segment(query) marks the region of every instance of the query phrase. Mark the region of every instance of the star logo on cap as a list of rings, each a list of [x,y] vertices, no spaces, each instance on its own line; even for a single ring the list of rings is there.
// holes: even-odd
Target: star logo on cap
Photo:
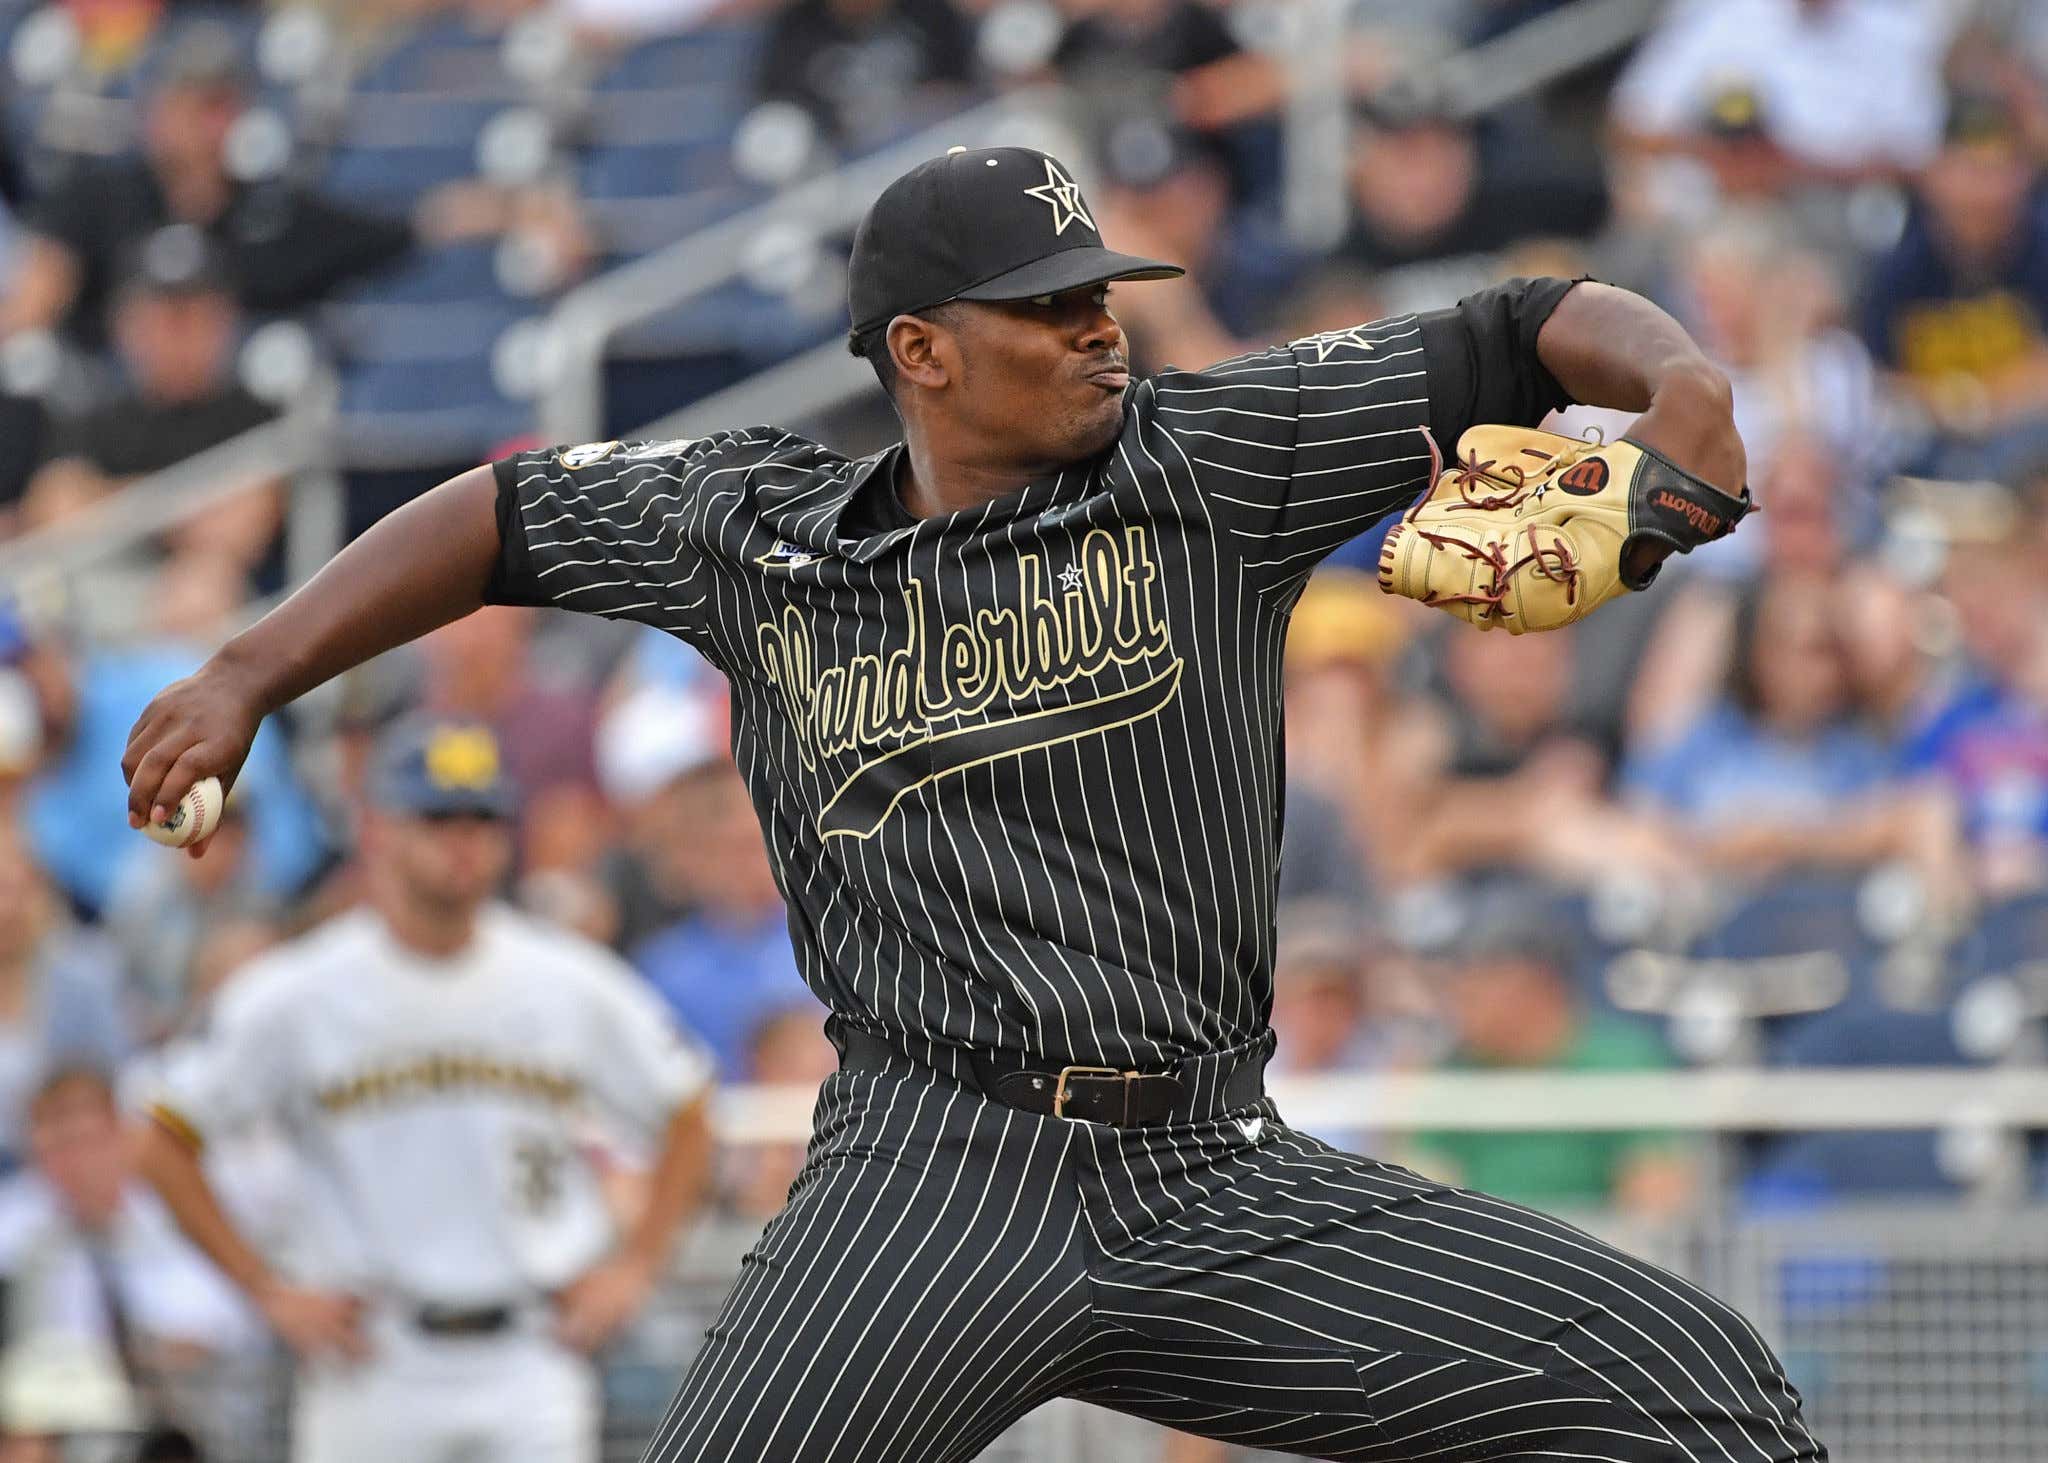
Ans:
[[[1344,330],[1333,330],[1302,338],[1290,343],[1294,347],[1314,349],[1317,363],[1325,362],[1332,352],[1344,346],[1354,347],[1367,354],[1373,353],[1376,344],[1359,333],[1368,327],[1361,325]]]
[[[1068,224],[1078,221],[1093,231],[1100,232],[1086,208],[1077,185],[1049,158],[1045,160],[1047,180],[1044,184],[1023,190],[1027,195],[1044,201],[1052,210],[1055,235],[1062,235]]]

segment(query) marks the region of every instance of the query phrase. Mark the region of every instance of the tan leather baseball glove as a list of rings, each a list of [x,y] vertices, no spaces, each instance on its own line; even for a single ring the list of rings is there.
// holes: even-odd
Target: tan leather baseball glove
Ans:
[[[1458,440],[1459,463],[1444,471],[1439,457],[1435,488],[1390,529],[1381,551],[1378,577],[1382,589],[1450,612],[1482,629],[1505,628],[1514,634],[1550,630],[1573,623],[1625,590],[1641,590],[1655,578],[1662,557],[1641,552],[1652,543],[1680,553],[1726,535],[1754,505],[1746,488],[1738,499],[1698,479],[1653,450],[1625,439],[1611,443],[1567,437],[1531,428],[1484,424],[1471,427]]]

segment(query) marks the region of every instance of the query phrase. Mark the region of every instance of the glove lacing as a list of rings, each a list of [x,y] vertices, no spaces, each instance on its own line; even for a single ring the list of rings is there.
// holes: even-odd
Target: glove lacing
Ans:
[[[1420,602],[1429,607],[1463,604],[1484,605],[1490,618],[1500,615],[1514,575],[1525,568],[1564,587],[1567,605],[1575,605],[1582,572],[1568,540],[1561,536],[1548,546],[1536,540],[1533,528],[1522,530],[1529,549],[1518,558],[1509,560],[1505,543],[1469,540],[1417,527],[1423,540],[1436,548],[1452,548],[1491,569],[1491,583],[1473,593],[1451,595],[1434,592]],[[1531,447],[1524,452],[1546,460],[1540,480],[1532,485],[1525,470],[1512,462],[1496,469],[1493,460],[1479,461],[1474,450],[1466,454],[1452,478],[1463,502],[1476,510],[1489,511],[1515,507],[1532,495],[1539,497],[1556,475],[1605,443],[1601,429],[1595,426],[1590,439],[1550,454]],[[1432,483],[1442,474],[1442,457],[1432,434],[1424,432],[1431,451]],[[1479,484],[1497,484],[1507,489],[1504,493],[1475,495]],[[1411,522],[1428,500],[1426,494],[1406,515]]]

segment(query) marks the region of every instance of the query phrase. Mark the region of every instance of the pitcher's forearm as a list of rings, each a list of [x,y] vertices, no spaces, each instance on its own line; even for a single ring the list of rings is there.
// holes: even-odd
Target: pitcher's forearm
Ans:
[[[1647,298],[1616,287],[1585,280],[1572,288],[1557,305],[1538,334],[1537,352],[1544,365],[1575,401],[1637,413],[1650,407],[1658,392],[1668,386],[1684,387],[1718,381],[1725,392],[1726,380],[1677,321]]]
[[[1710,484],[1732,495],[1741,493],[1747,478],[1746,455],[1734,425],[1732,392],[1727,375],[1710,360],[1679,323],[1654,303],[1632,292],[1593,282],[1577,284],[1558,304],[1539,332],[1537,349],[1543,364],[1575,401],[1642,414],[1630,437],[1659,451]]]
[[[452,478],[388,515],[347,547],[294,594],[216,653],[212,669],[236,676],[266,715],[354,666],[480,608],[499,553],[495,479],[485,465]]]

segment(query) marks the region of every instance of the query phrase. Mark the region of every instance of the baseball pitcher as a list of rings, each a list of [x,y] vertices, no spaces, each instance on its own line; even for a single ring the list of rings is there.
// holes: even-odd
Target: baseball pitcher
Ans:
[[[1494,631],[1545,631],[1650,582],[1664,557],[1729,532],[1748,506],[1728,384],[1670,317],[1637,296],[1592,282],[1518,279],[1437,311],[1357,324],[1210,367],[1134,381],[1109,291],[1179,271],[1108,249],[1070,172],[1042,152],[995,147],[932,158],[885,189],[857,232],[850,271],[851,345],[873,364],[904,425],[901,443],[856,461],[776,427],[528,452],[456,478],[392,516],[141,716],[123,762],[137,821],[205,775],[233,773],[260,718],[356,662],[488,602],[552,605],[654,624],[695,644],[733,683],[732,736],[790,912],[792,938],[843,1060],[821,1091],[807,1165],[716,1317],[647,1456],[653,1460],[964,1460],[1043,1400],[1069,1395],[1244,1446],[1378,1463],[1546,1457],[1640,1463],[1822,1460],[1779,1364],[1744,1318],[1702,1291],[1545,1216],[1329,1146],[1288,1126],[1265,1093],[1282,780],[1281,655],[1291,608],[1323,555],[1391,514],[1381,583]],[[1625,441],[1585,443],[1528,429],[1571,400],[1643,413]]]

